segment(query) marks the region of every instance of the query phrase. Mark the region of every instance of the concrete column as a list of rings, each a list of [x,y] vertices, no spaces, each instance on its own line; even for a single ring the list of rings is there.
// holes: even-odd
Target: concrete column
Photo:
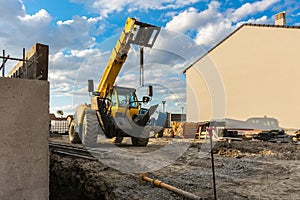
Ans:
[[[18,79],[0,78],[0,141],[0,200],[44,200],[49,199],[49,151],[48,147],[49,125],[49,83],[45,81]]]

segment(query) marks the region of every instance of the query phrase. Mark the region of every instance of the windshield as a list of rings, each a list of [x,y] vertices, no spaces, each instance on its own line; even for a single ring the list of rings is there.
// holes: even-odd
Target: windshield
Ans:
[[[116,88],[118,96],[118,105],[121,107],[136,107],[138,106],[136,94],[134,89],[126,88]]]

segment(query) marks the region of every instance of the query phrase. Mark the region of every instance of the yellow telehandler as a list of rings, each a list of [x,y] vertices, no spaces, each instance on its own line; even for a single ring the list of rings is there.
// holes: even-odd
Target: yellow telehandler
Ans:
[[[111,54],[111,55],[96,91],[94,91],[93,81],[89,79],[88,84],[89,91],[93,96],[89,105],[85,104],[79,105],[76,109],[75,115],[69,126],[69,138],[72,143],[82,143],[88,146],[94,145],[97,141],[97,136],[102,133],[113,142],[118,143],[122,142],[123,137],[131,137],[132,144],[135,146],[147,146],[150,134],[144,129],[150,118],[159,105],[152,106],[148,109],[141,108],[141,102],[150,102],[152,95],[152,85],[148,89],[148,96],[144,96],[142,100],[139,101],[134,88],[130,88],[114,86],[115,81],[122,67],[126,60],[131,44],[135,44],[144,47],[152,48],[157,38],[160,31],[160,27],[141,22],[133,18],[129,17],[126,22],[125,27]]]

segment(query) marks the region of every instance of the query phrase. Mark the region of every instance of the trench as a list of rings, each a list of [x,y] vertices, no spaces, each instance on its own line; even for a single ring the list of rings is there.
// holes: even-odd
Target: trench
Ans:
[[[92,161],[88,161],[83,159],[75,159],[58,155],[51,154],[50,159],[50,200],[73,200],[94,199],[103,200],[110,199],[114,199],[111,195],[112,190],[114,189],[114,185],[112,182],[111,177],[105,177],[103,173],[99,173],[99,170],[106,171],[106,173],[108,169],[98,163]]]

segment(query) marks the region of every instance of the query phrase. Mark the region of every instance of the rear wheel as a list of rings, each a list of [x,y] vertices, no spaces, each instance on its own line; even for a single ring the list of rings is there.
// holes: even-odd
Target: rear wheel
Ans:
[[[131,137],[132,145],[135,146],[146,146],[148,144],[149,138],[143,138]]]
[[[264,140],[262,141],[267,141],[271,139],[271,133],[269,132],[264,131],[266,132],[260,132],[259,135],[259,139]]]
[[[86,146],[92,146],[96,144],[97,140],[99,123],[96,115],[95,114],[87,113],[86,113],[83,120],[82,140],[82,143]]]
[[[74,130],[75,124],[73,119],[70,124],[68,134],[69,132],[69,140],[70,142],[75,144],[75,143],[79,144],[77,143],[81,143],[81,140],[77,132],[75,132],[75,128]]]
[[[123,137],[119,136],[120,137],[114,137],[110,139],[111,143],[119,144],[123,141]]]
[[[156,132],[155,136],[157,138],[163,137],[164,129],[160,130],[157,134]]]

